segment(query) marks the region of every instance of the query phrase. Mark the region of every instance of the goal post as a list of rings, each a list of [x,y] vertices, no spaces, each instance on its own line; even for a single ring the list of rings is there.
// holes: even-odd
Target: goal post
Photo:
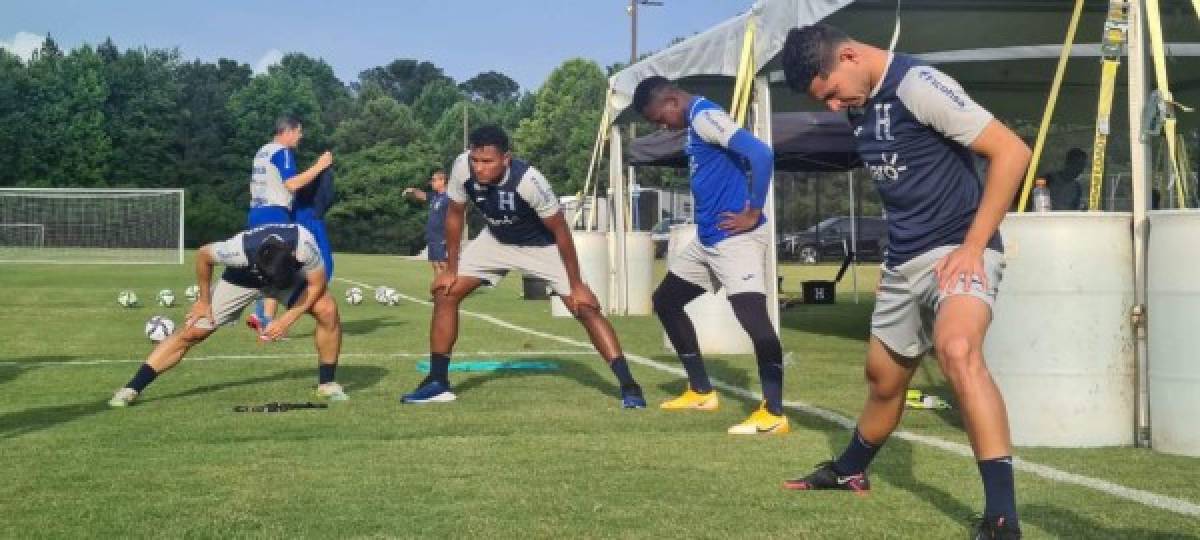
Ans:
[[[184,256],[184,189],[148,189],[0,188],[0,263],[125,264],[182,264]]]

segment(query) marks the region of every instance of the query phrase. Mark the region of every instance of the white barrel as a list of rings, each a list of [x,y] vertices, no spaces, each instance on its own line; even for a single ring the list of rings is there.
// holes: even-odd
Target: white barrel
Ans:
[[[607,310],[609,295],[609,261],[607,236],[604,232],[584,231],[573,231],[573,237],[582,279],[592,291],[601,304],[602,312]],[[551,302],[551,314],[556,317],[568,317],[572,316],[560,298],[553,296]]]
[[[1200,283],[1196,278],[1196,270],[1200,265],[1200,253],[1195,249],[1200,235],[1200,213],[1192,209],[1149,212],[1150,227],[1147,254],[1147,310],[1149,359],[1148,388],[1152,446],[1156,451],[1200,457],[1200,364],[1197,360],[1196,345],[1192,339],[1200,328]]]
[[[649,232],[626,232],[626,258],[627,272],[626,285],[627,289],[626,296],[628,315],[652,315],[652,293],[656,286],[654,278],[654,243]]]
[[[696,332],[701,353],[706,355],[711,354],[753,354],[753,344],[748,335],[742,328],[735,315],[723,289],[714,292],[703,294],[685,306],[685,310],[692,322]],[[696,238],[696,224],[672,226],[668,242],[668,262],[672,259]],[[669,351],[673,349],[664,331],[664,344]]]
[[[1010,213],[1001,225],[1007,262],[984,349],[985,359],[1006,403],[1014,445],[1028,446],[1087,447],[1133,444],[1135,400],[1135,358],[1130,313],[1134,303],[1131,220],[1129,213],[1088,212]]]

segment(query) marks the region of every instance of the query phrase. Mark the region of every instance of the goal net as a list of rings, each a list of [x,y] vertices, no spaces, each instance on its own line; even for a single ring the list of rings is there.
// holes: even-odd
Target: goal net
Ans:
[[[183,190],[125,189],[78,189],[0,188],[0,262],[144,264],[181,264],[183,260]]]

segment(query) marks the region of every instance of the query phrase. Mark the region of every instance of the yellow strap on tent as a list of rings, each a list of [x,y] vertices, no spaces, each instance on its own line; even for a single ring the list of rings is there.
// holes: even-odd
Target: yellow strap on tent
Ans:
[[[734,94],[730,112],[739,126],[744,123],[755,72],[754,57],[753,53],[756,30],[754,18],[747,18],[746,27],[741,52],[737,77],[735,83]]]
[[[1097,103],[1097,114],[1093,148],[1088,205],[1089,211],[1096,211],[1100,209],[1108,136],[1110,132],[1112,103],[1117,74],[1127,41],[1128,23],[1128,0],[1110,0],[1102,40],[1102,64],[1101,81]]]
[[[1044,145],[1049,126],[1055,108],[1078,25],[1081,16],[1084,0],[1077,0],[1074,9],[1060,55],[1055,75],[1036,139],[1031,162],[1027,170],[1018,207],[1018,212],[1025,212]]]
[[[1187,197],[1184,179],[1180,173],[1177,158],[1177,151],[1176,120],[1172,110],[1175,106],[1169,87],[1169,80],[1167,74],[1165,49],[1163,40],[1161,14],[1158,0],[1145,0],[1147,22],[1156,79],[1161,97],[1168,107],[1168,112],[1163,125],[1168,153],[1170,172],[1174,179],[1179,204],[1186,205]]]

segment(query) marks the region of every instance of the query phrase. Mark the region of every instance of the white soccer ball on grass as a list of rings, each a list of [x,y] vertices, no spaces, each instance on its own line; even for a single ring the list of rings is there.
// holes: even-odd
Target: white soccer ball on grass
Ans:
[[[352,287],[346,291],[345,295],[345,299],[348,304],[353,305],[359,305],[363,300],[364,295],[361,289],[357,287]]]
[[[145,335],[153,342],[160,342],[173,333],[175,328],[174,322],[169,318],[162,316],[153,316],[146,324],[144,330]]]
[[[131,290],[124,290],[119,293],[117,301],[123,307],[129,308],[136,307],[139,301],[137,294]]]
[[[396,306],[401,302],[401,298],[399,294],[396,290],[389,288],[387,292],[386,299],[386,305],[391,306]]]
[[[169,289],[163,289],[158,292],[156,296],[157,302],[158,305],[164,307],[172,307],[175,303],[175,295],[173,291]]]
[[[185,289],[185,295],[189,301],[194,302],[198,299],[199,291],[198,285],[193,284]]]

